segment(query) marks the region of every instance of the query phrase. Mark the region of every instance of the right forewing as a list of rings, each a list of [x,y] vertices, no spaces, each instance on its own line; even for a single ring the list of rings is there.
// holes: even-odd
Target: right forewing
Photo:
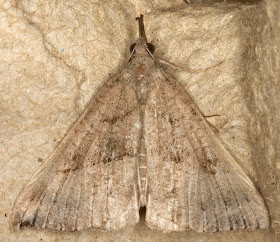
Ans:
[[[146,140],[148,165],[147,166],[147,177],[148,187],[146,221],[149,226],[166,231],[183,230],[190,228],[200,232],[207,231],[211,232],[244,229],[268,228],[268,214],[263,201],[252,182],[220,142],[183,87],[172,77],[164,73],[155,77],[157,85],[152,90],[146,107],[144,136]]]

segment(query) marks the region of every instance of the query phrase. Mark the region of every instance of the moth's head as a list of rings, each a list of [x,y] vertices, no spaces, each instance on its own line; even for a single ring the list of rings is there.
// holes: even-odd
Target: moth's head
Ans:
[[[148,49],[150,53],[154,53],[155,48],[153,44],[147,42],[147,40],[144,27],[143,16],[141,13],[140,16],[135,19],[138,20],[139,26],[139,38],[136,43],[132,44],[130,47],[130,51],[131,53],[135,51],[136,53],[138,48],[139,51],[140,50],[144,48],[144,49]]]

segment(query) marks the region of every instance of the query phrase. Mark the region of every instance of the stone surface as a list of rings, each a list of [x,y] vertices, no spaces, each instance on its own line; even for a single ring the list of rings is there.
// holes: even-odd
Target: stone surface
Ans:
[[[280,21],[279,17],[280,3],[276,0],[256,1],[249,4],[220,2],[211,6],[210,1],[199,1],[188,4],[183,1],[126,1],[122,3],[111,1],[65,1],[59,2],[36,0],[31,1],[0,1],[0,68],[1,118],[0,175],[0,235],[1,241],[67,241],[172,241],[177,240],[206,241],[272,241],[280,231],[279,192],[280,165],[279,160],[279,123],[280,103],[279,99]],[[165,234],[159,231],[148,229],[143,222],[132,228],[114,232],[88,231],[76,233],[56,233],[48,231],[35,231],[28,229],[17,232],[10,232],[9,217],[12,206],[19,192],[23,186],[40,165],[39,158],[46,159],[79,116],[91,98],[108,78],[124,66],[129,57],[129,46],[136,40],[138,33],[136,18],[140,13],[144,13],[147,37],[156,47],[155,55],[173,64],[162,64],[188,91],[200,109],[206,116],[221,115],[207,119],[219,130],[219,136],[230,152],[255,183],[265,200],[271,215],[271,228],[267,231],[244,231],[210,234],[201,234],[191,231]]]

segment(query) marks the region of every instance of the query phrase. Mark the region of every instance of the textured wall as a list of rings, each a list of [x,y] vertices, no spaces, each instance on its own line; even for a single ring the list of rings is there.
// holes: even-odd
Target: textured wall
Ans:
[[[59,241],[63,240],[96,241],[108,240],[121,241],[129,240],[134,241],[168,241],[178,239],[189,239],[193,241],[272,241],[275,234],[280,232],[279,195],[280,188],[279,183],[280,172],[279,153],[279,123],[280,103],[279,98],[280,22],[279,18],[280,4],[278,0],[257,1],[242,6],[241,1],[229,1],[213,5],[208,1],[199,1],[188,4],[184,1],[126,1],[122,3],[115,1],[55,1],[31,0],[27,1],[0,1],[0,100],[0,132],[0,170],[0,235],[1,241],[17,241],[21,239],[25,241]],[[40,165],[39,158],[46,159],[81,113],[90,99],[108,78],[124,66],[129,56],[129,46],[137,39],[138,29],[135,19],[142,12],[145,16],[146,30],[148,38],[156,47],[155,55],[174,64],[177,68],[167,65],[163,65],[188,91],[202,112],[206,115],[220,114],[208,120],[220,130],[218,135],[238,162],[252,179],[263,196],[271,214],[271,228],[267,231],[244,231],[210,234],[200,234],[190,231],[166,234],[148,229],[143,222],[132,228],[115,232],[88,231],[76,233],[58,233],[28,229],[17,232],[11,232],[9,226],[9,216],[13,203],[22,187]]]

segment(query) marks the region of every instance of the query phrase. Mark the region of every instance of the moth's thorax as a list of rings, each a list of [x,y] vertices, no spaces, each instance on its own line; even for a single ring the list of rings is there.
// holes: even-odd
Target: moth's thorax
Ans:
[[[134,90],[136,91],[137,98],[140,105],[145,105],[146,102],[148,97],[149,92],[153,86],[154,85],[153,80],[154,80],[153,76],[159,69],[159,68],[152,56],[144,46],[138,46],[135,50],[135,51],[128,65],[127,71],[125,72],[126,74],[126,78],[129,83],[129,85],[132,85]]]

